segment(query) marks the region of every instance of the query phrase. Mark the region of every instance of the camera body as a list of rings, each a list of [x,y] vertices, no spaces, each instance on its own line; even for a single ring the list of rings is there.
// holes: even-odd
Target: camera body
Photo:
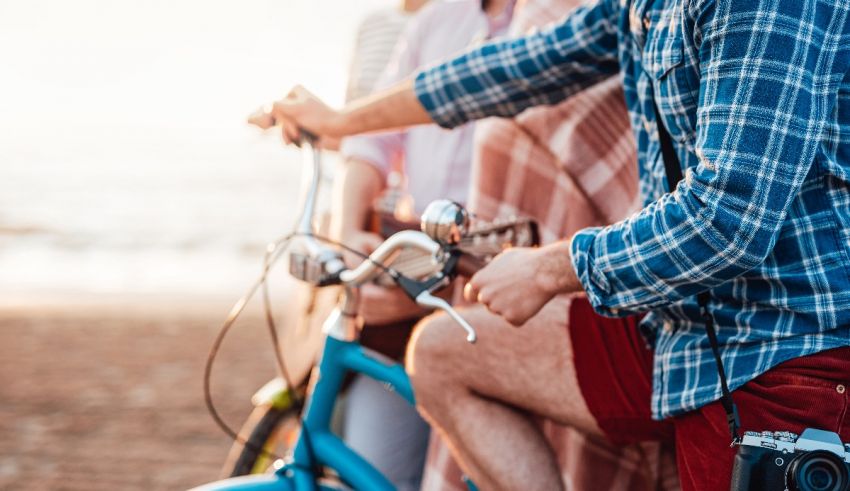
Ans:
[[[774,491],[779,490],[798,491],[850,491],[850,444],[843,444],[836,433],[809,428],[800,435],[787,431],[771,432],[746,432],[740,444],[734,463],[731,488],[732,491]]]

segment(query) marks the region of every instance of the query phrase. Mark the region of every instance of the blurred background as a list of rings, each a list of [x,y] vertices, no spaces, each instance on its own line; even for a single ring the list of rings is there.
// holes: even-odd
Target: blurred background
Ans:
[[[230,445],[204,411],[201,387],[203,362],[218,327],[230,307],[258,274],[265,244],[291,229],[302,163],[297,149],[284,149],[277,134],[265,135],[243,123],[248,113],[300,83],[334,105],[343,101],[356,24],[374,8],[395,4],[390,0],[107,1],[83,0],[0,0],[0,489],[180,489],[214,479]],[[274,374],[272,353],[255,307],[227,342],[216,372],[216,395],[227,418],[236,426],[250,409],[249,395]]]

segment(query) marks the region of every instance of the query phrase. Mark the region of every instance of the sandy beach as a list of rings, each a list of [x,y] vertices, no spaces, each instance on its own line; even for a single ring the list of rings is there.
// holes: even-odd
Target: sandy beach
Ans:
[[[373,9],[394,3],[389,0],[293,0],[286,2],[121,2],[37,0],[30,2],[0,2],[0,63],[5,97],[0,112],[0,344],[0,490],[179,490],[215,479],[231,444],[205,411],[202,389],[203,364],[216,332],[234,302],[259,273],[266,244],[290,231],[297,214],[303,159],[300,149],[282,146],[278,132],[263,133],[246,125],[245,116],[299,82],[333,104],[342,102],[358,22]],[[256,300],[226,341],[214,377],[215,398],[225,418],[237,427],[250,410],[250,395],[275,374],[274,358]],[[277,280],[274,299],[288,298]],[[326,176],[330,176],[334,160],[328,155]]]
[[[215,479],[229,447],[229,439],[216,427],[203,406],[202,379],[204,361],[215,334],[233,299],[178,302],[134,303],[75,299],[69,303],[0,305],[0,490],[179,490]],[[214,373],[214,395],[225,419],[236,424],[250,411],[249,399],[254,390],[274,375],[274,364],[267,333],[255,311],[242,318],[225,343]]]

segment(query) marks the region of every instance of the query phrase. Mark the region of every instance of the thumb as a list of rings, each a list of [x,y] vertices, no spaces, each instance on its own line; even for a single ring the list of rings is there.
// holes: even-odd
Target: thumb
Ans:
[[[274,102],[271,108],[271,114],[277,117],[288,118],[297,117],[299,108],[309,97],[311,95],[304,87],[297,85],[290,90],[284,98]]]
[[[285,120],[294,116],[296,111],[297,105],[295,101],[287,97],[287,98],[276,101],[271,105],[270,115],[274,118],[279,121]]]
[[[271,107],[267,106],[267,107],[260,108],[247,117],[247,122],[250,124],[258,127],[264,130],[271,128],[277,123],[274,117],[271,113]]]

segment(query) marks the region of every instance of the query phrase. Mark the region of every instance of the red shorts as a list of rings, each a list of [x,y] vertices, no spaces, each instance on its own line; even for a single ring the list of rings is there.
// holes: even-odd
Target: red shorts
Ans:
[[[638,329],[639,317],[612,319],[597,315],[585,298],[578,298],[571,303],[569,315],[576,371],[581,391],[590,410],[602,430],[612,442],[623,444],[649,440],[667,441],[675,444],[678,469],[683,491],[729,489],[736,448],[731,448],[725,413],[718,401],[691,412],[665,421],[652,421],[650,414],[652,371],[652,355]],[[845,443],[850,442],[850,366],[850,347],[830,350],[782,363],[733,392],[743,431],[785,430],[800,433],[808,427],[837,432]]]

